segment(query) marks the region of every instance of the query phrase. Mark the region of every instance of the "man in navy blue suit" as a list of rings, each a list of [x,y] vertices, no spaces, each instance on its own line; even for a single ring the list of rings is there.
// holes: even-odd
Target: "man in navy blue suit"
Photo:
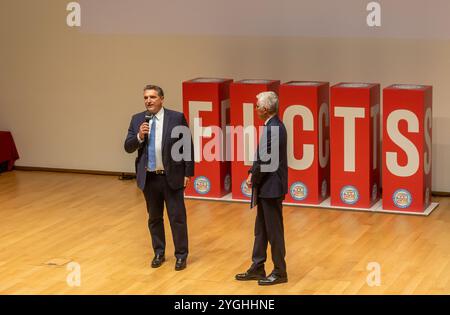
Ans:
[[[247,179],[247,184],[251,189],[257,200],[257,213],[255,225],[255,235],[251,266],[245,273],[237,274],[236,279],[241,281],[248,280],[258,280],[258,285],[270,285],[288,282],[285,258],[286,252],[285,248],[284,231],[282,211],[282,202],[287,191],[288,180],[287,175],[287,133],[284,125],[278,116],[278,96],[273,92],[264,92],[257,95],[256,111],[260,119],[265,121],[263,132],[258,148],[257,157],[249,171],[249,175]],[[268,243],[270,243],[274,270],[266,277],[265,266]]]
[[[163,107],[164,99],[164,92],[160,87],[153,85],[147,85],[144,89],[144,100],[147,111],[135,114],[131,120],[124,146],[126,152],[131,153],[138,151],[138,155],[135,161],[135,167],[138,187],[143,191],[149,215],[148,225],[150,232],[155,255],[150,266],[154,268],[160,267],[165,260],[165,249],[166,245],[163,218],[164,202],[167,209],[174,243],[176,260],[175,267],[177,271],[185,269],[188,253],[188,237],[186,211],[184,200],[184,189],[190,181],[190,177],[194,175],[194,155],[192,141],[190,132],[177,132],[177,130],[189,131],[187,123],[183,114]],[[180,147],[179,143],[187,144]]]

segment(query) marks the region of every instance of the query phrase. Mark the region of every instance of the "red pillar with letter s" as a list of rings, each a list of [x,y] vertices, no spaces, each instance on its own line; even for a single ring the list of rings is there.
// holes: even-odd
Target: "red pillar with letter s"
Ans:
[[[383,134],[383,209],[388,210],[418,212],[424,212],[431,202],[432,167],[432,86],[414,85],[396,84],[383,89],[383,123],[384,127]]]

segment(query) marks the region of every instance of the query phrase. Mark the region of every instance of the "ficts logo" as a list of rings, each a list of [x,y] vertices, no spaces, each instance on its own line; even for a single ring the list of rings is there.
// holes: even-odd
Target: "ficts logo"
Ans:
[[[194,182],[194,187],[195,191],[199,194],[205,194],[209,193],[210,189],[211,189],[211,185],[210,181],[207,177],[203,176],[200,176],[196,178]]]
[[[411,205],[412,201],[412,197],[410,192],[405,189],[399,189],[395,191],[392,197],[394,203],[397,207],[402,208],[407,208]]]
[[[251,192],[252,194],[251,188],[247,186],[246,181],[247,180],[244,180],[241,185],[241,191],[245,196],[250,197],[251,197]]]
[[[225,176],[224,183],[224,187],[226,191],[230,191],[231,187],[231,178],[230,174],[228,174]]]
[[[307,187],[304,183],[300,182],[295,182],[291,185],[290,190],[290,194],[293,199],[299,201],[306,199],[308,195],[308,191]]]
[[[328,184],[327,186],[327,181],[325,178],[322,182],[321,189],[321,194],[322,198],[325,198],[326,197],[328,193],[328,188],[327,190]]]
[[[347,185],[349,186],[344,186],[341,190],[340,196],[342,201],[343,202],[347,204],[355,204],[359,199],[359,193],[357,189],[353,186]]]

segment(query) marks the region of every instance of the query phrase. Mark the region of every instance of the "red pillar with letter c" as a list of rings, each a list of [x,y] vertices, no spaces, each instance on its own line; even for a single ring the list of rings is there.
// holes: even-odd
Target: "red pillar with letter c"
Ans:
[[[329,196],[330,176],[329,157],[330,159],[329,136],[329,82],[322,82],[292,81],[280,85],[280,114],[287,129],[288,163],[289,168],[288,177],[288,193],[286,197],[286,202],[304,204],[319,204]]]

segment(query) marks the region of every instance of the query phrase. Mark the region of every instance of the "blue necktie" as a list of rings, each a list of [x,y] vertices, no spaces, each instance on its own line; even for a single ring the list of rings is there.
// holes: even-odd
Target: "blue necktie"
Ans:
[[[155,138],[156,118],[154,115],[151,120],[152,123],[150,132],[149,136],[148,151],[148,169],[151,171],[155,171],[156,167],[156,159]]]

